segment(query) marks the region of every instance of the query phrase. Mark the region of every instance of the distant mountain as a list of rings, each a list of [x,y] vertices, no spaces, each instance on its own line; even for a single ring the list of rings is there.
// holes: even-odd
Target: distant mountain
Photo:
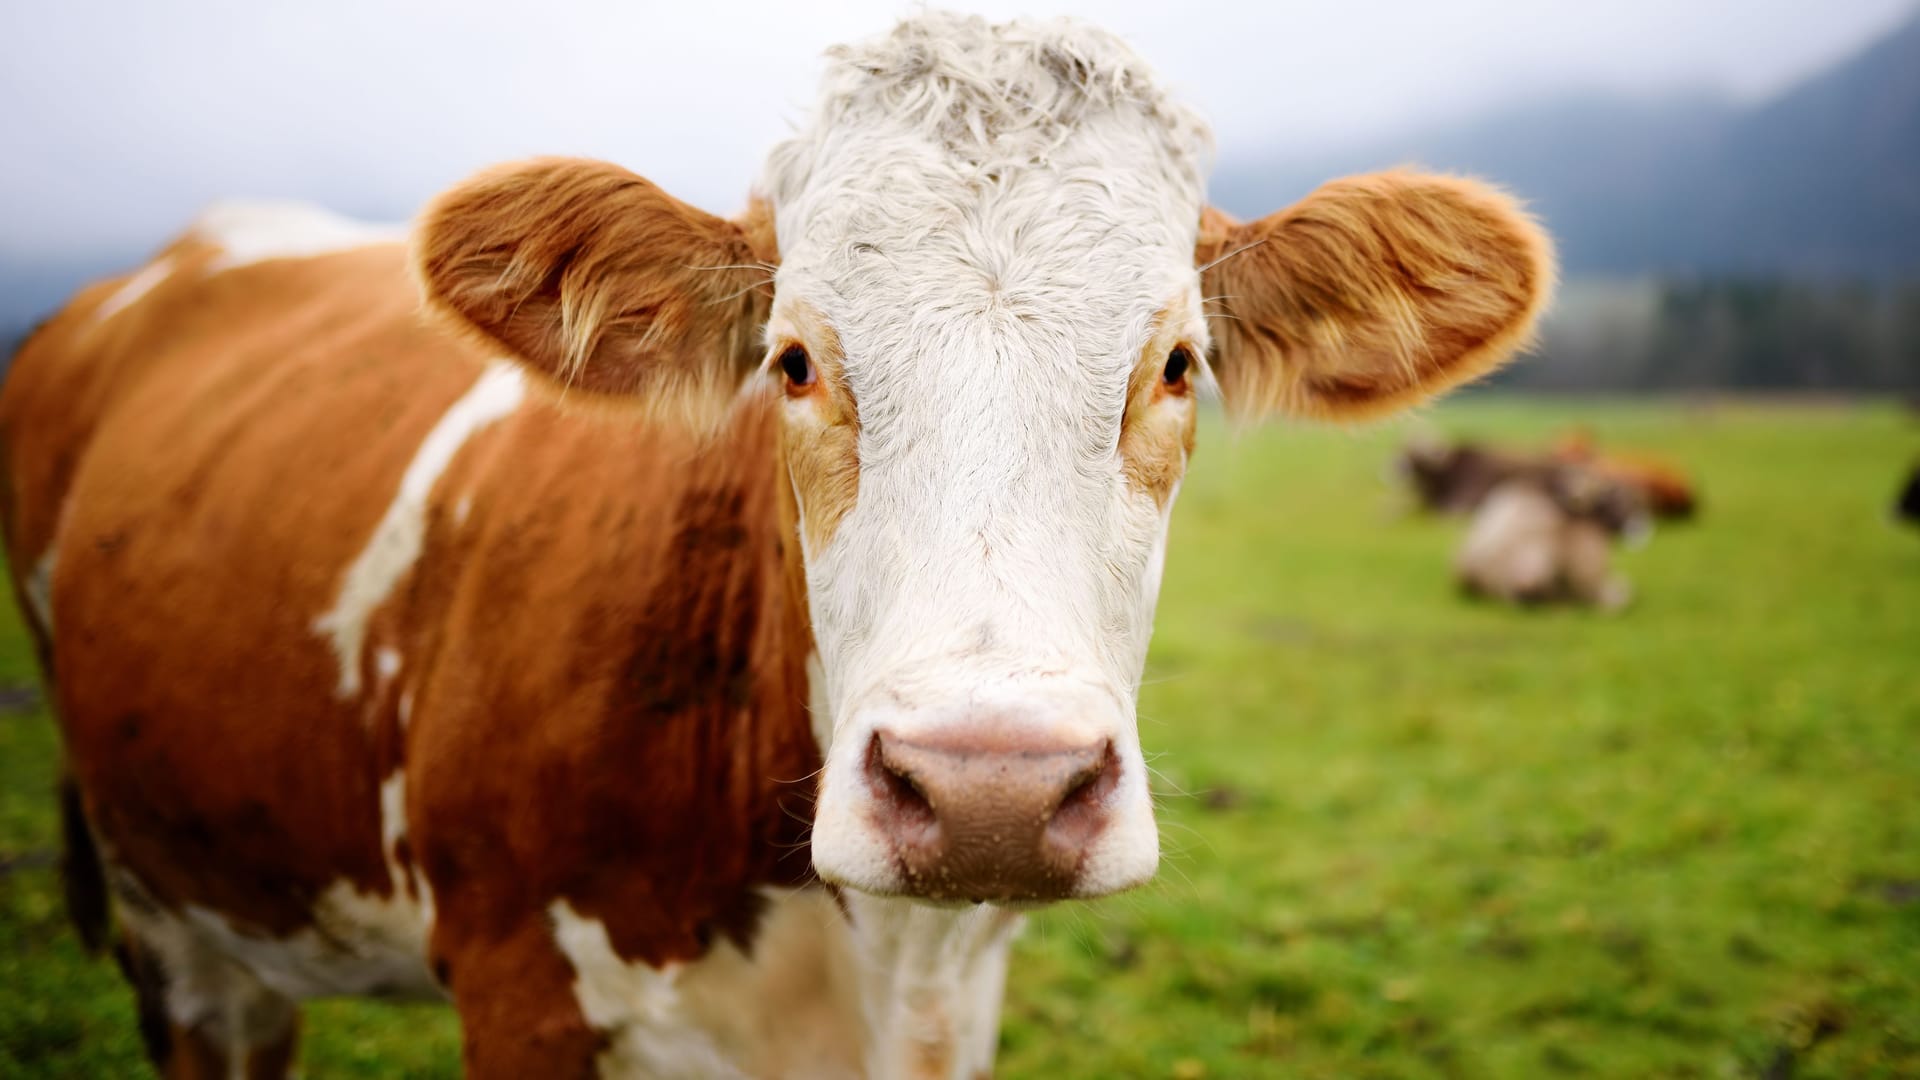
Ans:
[[[1455,127],[1417,132],[1337,154],[1223,160],[1212,187],[1215,203],[1246,217],[1270,211],[1332,176],[1408,163],[1493,178],[1527,199],[1556,234],[1567,271],[1574,274],[1733,273],[1827,277],[1899,278],[1920,275],[1920,16],[1860,53],[1767,103],[1745,109],[1700,96],[1647,102],[1590,96],[1547,100],[1510,108]]]

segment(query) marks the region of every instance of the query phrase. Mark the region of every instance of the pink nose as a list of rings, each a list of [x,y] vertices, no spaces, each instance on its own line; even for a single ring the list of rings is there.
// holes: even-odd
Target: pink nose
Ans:
[[[1086,854],[1109,820],[1108,802],[1119,781],[1120,766],[1109,740],[1071,745],[997,732],[993,738],[953,735],[916,740],[877,730],[866,757],[866,776],[875,801],[874,823],[888,839],[912,895],[935,899],[979,901],[1040,901],[1073,896]]]

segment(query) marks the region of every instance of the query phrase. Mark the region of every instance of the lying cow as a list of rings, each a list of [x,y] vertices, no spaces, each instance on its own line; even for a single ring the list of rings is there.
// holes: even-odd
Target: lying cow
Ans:
[[[1547,239],[1506,197],[1471,181],[1398,172],[1334,181],[1291,208],[1243,225],[1202,207],[1209,134],[1116,38],[1087,27],[919,15],[878,41],[836,51],[814,124],[773,152],[757,198],[739,220],[710,217],[613,164],[546,158],[484,172],[435,200],[404,244],[310,210],[231,210],[206,218],[134,274],[85,289],[26,345],[0,398],[7,550],[62,721],[76,837],[94,841],[153,1055],[166,1075],[283,1075],[294,1056],[298,1001],[339,993],[450,999],[470,1076],[980,1076],[991,1069],[1010,938],[1027,906],[1126,890],[1155,873],[1158,843],[1134,716],[1172,505],[1194,441],[1197,390],[1213,385],[1239,414],[1355,418],[1387,413],[1492,369],[1527,339],[1553,278]],[[87,860],[76,852],[75,898],[88,910]]]
[[[1602,480],[1631,489],[1654,517],[1672,520],[1689,519],[1697,510],[1698,498],[1692,484],[1677,468],[1655,459],[1633,455],[1601,454],[1587,434],[1576,432],[1563,437],[1547,452],[1506,450],[1470,440],[1452,443],[1432,438],[1411,439],[1394,461],[1395,471],[1406,484],[1421,509],[1431,513],[1450,514],[1472,513],[1504,481],[1520,479],[1538,485],[1548,484],[1561,466],[1578,466]]]
[[[1692,518],[1698,510],[1699,498],[1695,486],[1681,470],[1669,462],[1643,455],[1600,452],[1590,432],[1576,428],[1564,434],[1553,446],[1553,459],[1562,463],[1583,466],[1605,479],[1634,489],[1651,515],[1662,520],[1681,521]]]
[[[1613,611],[1624,608],[1632,596],[1629,584],[1611,569],[1612,549],[1617,538],[1639,539],[1648,530],[1647,511],[1639,490],[1582,467],[1565,465],[1544,475],[1514,477],[1496,484],[1479,506],[1455,558],[1455,573],[1467,593],[1525,605],[1566,601]]]
[[[1542,458],[1505,451],[1470,440],[1451,443],[1433,437],[1410,440],[1395,460],[1394,471],[1405,482],[1422,511],[1438,514],[1466,514],[1476,510],[1494,489],[1506,481],[1518,478],[1545,479],[1554,471],[1551,463]]]

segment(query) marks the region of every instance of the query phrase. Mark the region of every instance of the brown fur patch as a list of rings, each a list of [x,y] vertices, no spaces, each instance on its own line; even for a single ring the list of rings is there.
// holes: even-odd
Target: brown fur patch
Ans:
[[[645,402],[651,408],[715,415],[760,357],[760,334],[771,298],[771,225],[763,203],[754,203],[744,224],[715,217],[679,201],[638,175],[605,162],[545,157],[486,170],[439,197],[426,210],[414,235],[413,266],[430,307],[519,358],[564,388]]]
[[[337,667],[311,621],[331,606],[342,572],[367,541],[422,438],[476,376],[470,357],[416,322],[398,245],[309,259],[274,260],[210,276],[180,273],[96,333],[71,336],[60,349],[28,355],[0,402],[0,416],[24,420],[9,461],[18,474],[38,474],[69,454],[80,461],[65,492],[36,486],[34,497],[62,507],[53,602],[56,613],[56,696],[69,763],[103,847],[163,904],[199,903],[257,931],[284,935],[307,925],[314,899],[337,880],[375,897],[391,892],[380,843],[379,782],[385,773],[359,703],[336,698]],[[67,410],[90,410],[94,425],[52,421]]]
[[[1171,498],[1194,449],[1198,415],[1190,380],[1199,376],[1195,351],[1195,366],[1178,386],[1169,386],[1163,378],[1171,351],[1186,344],[1182,335],[1188,320],[1183,309],[1167,309],[1155,315],[1154,331],[1130,375],[1128,397],[1119,443],[1123,471],[1132,489],[1150,492],[1163,510]]]
[[[22,344],[6,374],[4,398],[0,398],[0,455],[4,455],[4,482],[7,488],[3,511],[9,562],[22,574],[52,547],[65,496],[86,443],[110,406],[160,359],[149,343],[156,329],[180,319],[177,297],[194,290],[206,263],[219,253],[212,246],[188,236],[174,243],[154,258],[172,257],[174,270],[137,301],[102,323],[97,315],[104,302],[125,287],[137,271],[87,286]],[[61,361],[80,352],[91,360],[79,366]]]
[[[1254,419],[1276,411],[1334,419],[1360,419],[1393,411],[1493,370],[1527,342],[1553,288],[1554,262],[1549,238],[1508,196],[1474,180],[1389,171],[1330,182],[1296,205],[1255,222],[1237,224],[1211,208],[1204,216],[1196,255],[1207,296],[1219,298],[1229,317],[1217,321],[1214,369],[1230,409]]]
[[[805,347],[816,371],[816,384],[790,400],[785,411],[783,450],[802,509],[807,541],[816,551],[830,542],[837,526],[857,501],[860,465],[858,456],[859,412],[845,379],[844,358],[838,334],[821,313],[801,300],[784,306],[772,326],[769,381],[785,379],[776,362],[789,343]]]
[[[720,937],[747,945],[759,913],[756,885],[799,885],[811,876],[805,837],[818,758],[806,711],[804,598],[789,588],[797,546],[781,533],[776,415],[761,401],[746,401],[716,444],[652,425],[585,424],[547,409],[526,409],[503,422],[494,438],[514,451],[492,465],[503,497],[487,500],[485,515],[429,541],[424,562],[449,608],[420,614],[441,627],[411,730],[409,778],[420,809],[412,846],[434,890],[448,940],[499,936],[564,897],[582,916],[602,919],[620,956],[655,964],[698,957]],[[467,558],[439,558],[442,543],[476,545]]]

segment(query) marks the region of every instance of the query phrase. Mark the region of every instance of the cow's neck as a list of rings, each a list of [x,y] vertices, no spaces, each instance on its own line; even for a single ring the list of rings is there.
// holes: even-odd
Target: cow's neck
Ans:
[[[1009,950],[1021,916],[989,905],[939,909],[909,901],[848,893],[845,904],[854,937],[860,993],[871,1037],[865,1057],[869,1077],[969,1078],[992,1072]]]

